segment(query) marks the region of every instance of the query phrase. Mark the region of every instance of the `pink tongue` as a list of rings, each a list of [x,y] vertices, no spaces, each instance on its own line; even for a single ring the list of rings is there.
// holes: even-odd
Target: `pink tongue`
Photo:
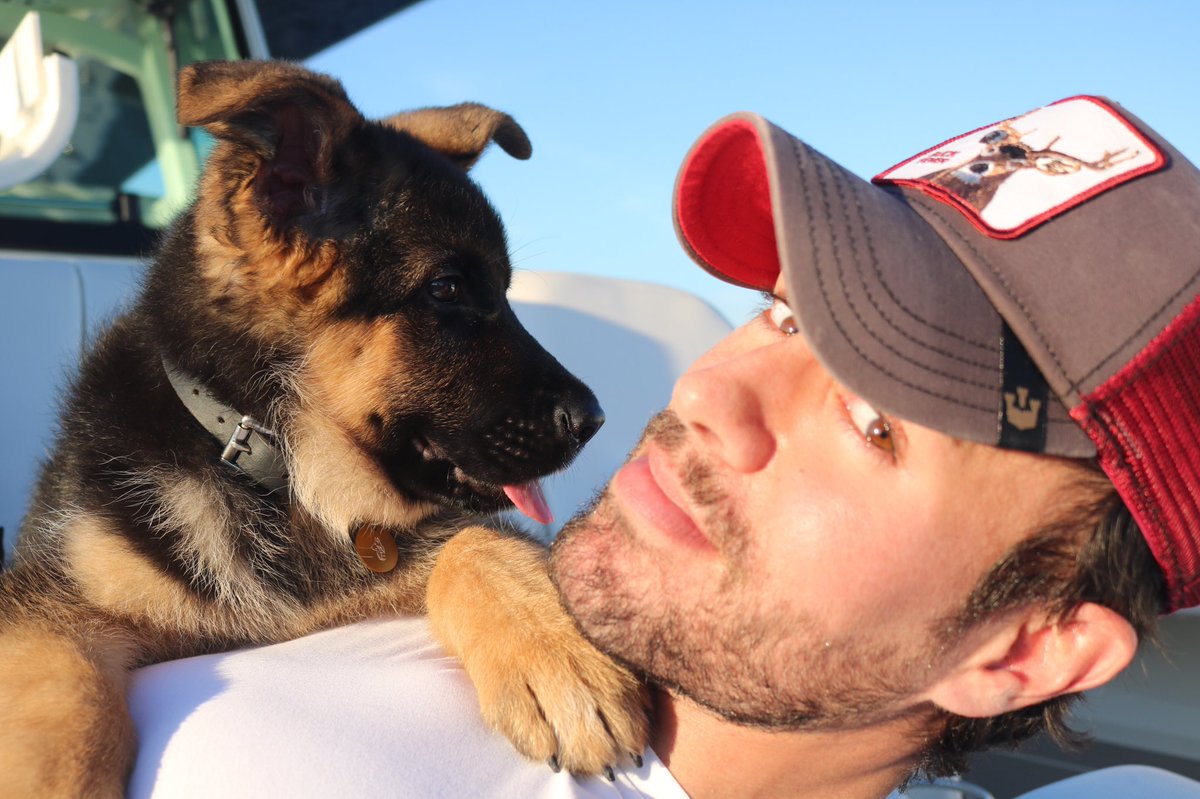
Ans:
[[[503,486],[503,490],[519,511],[540,524],[550,524],[554,519],[541,487],[539,481],[532,481],[521,485],[509,485]]]

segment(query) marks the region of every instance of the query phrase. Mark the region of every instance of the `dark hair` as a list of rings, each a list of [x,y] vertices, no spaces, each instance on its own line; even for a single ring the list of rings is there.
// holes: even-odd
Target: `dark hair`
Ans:
[[[1157,619],[1166,609],[1164,577],[1131,514],[1094,461],[1077,461],[1079,490],[1068,508],[1013,548],[993,566],[973,590],[962,611],[937,632],[943,642],[955,641],[969,628],[1004,612],[1034,605],[1044,606],[1051,614],[1063,619],[1082,603],[1093,602],[1115,610],[1131,623],[1140,641],[1157,641]],[[1074,746],[1087,739],[1067,726],[1067,714],[1079,694],[1069,694],[1032,706],[989,718],[968,718],[940,711],[941,731],[925,752],[917,771],[931,778],[965,771],[970,753],[998,746],[1011,747],[1043,731],[1063,746]]]

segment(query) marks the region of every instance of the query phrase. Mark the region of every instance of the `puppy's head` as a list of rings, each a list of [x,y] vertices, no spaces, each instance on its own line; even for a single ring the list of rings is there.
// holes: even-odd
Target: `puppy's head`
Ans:
[[[506,114],[475,104],[415,111],[378,121],[367,120],[354,108],[337,82],[294,65],[274,62],[214,62],[187,67],[180,76],[179,121],[204,127],[218,140],[201,181],[193,223],[199,273],[213,324],[229,330],[231,346],[278,354],[288,375],[279,413],[288,436],[294,493],[329,523],[344,528],[358,522],[404,523],[438,503],[485,511],[515,504],[538,516],[536,478],[566,466],[603,420],[593,394],[552,358],[519,324],[505,297],[512,273],[501,221],[466,172],[492,140],[514,157],[527,158],[531,148],[523,130]]]

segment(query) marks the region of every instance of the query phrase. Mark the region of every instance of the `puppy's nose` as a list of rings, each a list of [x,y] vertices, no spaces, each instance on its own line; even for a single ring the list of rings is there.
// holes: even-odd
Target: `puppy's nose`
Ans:
[[[564,400],[557,406],[555,418],[559,433],[564,439],[573,441],[576,445],[581,447],[595,435],[605,421],[603,410],[594,396],[589,392],[584,395],[573,397]]]

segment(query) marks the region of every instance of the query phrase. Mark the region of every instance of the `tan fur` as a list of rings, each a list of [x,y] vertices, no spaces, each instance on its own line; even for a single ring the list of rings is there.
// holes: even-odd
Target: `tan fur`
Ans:
[[[254,520],[238,520],[227,506],[221,493],[202,479],[184,474],[172,474],[159,481],[158,493],[160,504],[156,527],[173,533],[174,547],[180,555],[192,561],[194,570],[212,575],[211,589],[219,602],[237,608],[238,613],[252,617],[263,616],[267,619],[278,614],[278,600],[268,603],[272,606],[267,610],[268,596],[262,588],[254,586],[255,580],[244,560],[238,558],[227,532],[230,528],[250,523]]]
[[[95,606],[130,621],[143,629],[142,639],[149,642],[161,641],[164,635],[171,637],[164,648],[168,653],[179,646],[173,639],[181,635],[198,639],[215,638],[236,642],[254,640],[265,641],[276,640],[282,629],[289,629],[299,623],[299,608],[277,595],[267,596],[253,589],[238,595],[233,589],[240,587],[253,588],[247,579],[226,587],[227,602],[204,602],[198,599],[173,577],[164,573],[145,557],[134,551],[106,520],[96,517],[84,517],[75,523],[67,536],[65,554],[73,576],[83,592]]]
[[[368,321],[342,321],[326,324],[314,337],[298,382],[308,388],[308,401],[338,423],[364,438],[371,436],[368,416],[393,402],[399,375],[421,370],[420,365],[407,363],[399,343],[400,335],[395,322],[387,319]]]
[[[105,645],[105,658],[97,658],[86,640],[69,636],[45,624],[30,622],[4,628],[0,641],[0,707],[4,708],[0,734],[0,747],[6,768],[0,769],[0,797],[121,797],[136,748],[136,736],[124,703],[125,670],[129,664],[120,662],[122,647],[115,640]]]
[[[509,737],[520,751],[532,758],[546,759],[556,754],[561,764],[571,772],[594,773],[613,760],[614,752],[639,753],[649,731],[643,709],[648,698],[639,683],[587,643],[562,608],[547,571],[545,551],[535,543],[502,535],[485,527],[471,527],[457,534],[443,549],[431,574],[427,597],[430,622],[440,642],[461,659],[478,692],[485,720]]]
[[[199,606],[179,583],[154,566],[148,559],[134,551],[105,520],[98,518],[83,518],[74,524],[66,541],[65,555],[73,577],[80,585],[81,590],[98,608],[135,619],[163,629],[176,629],[198,634],[204,630],[203,614]]]
[[[387,406],[396,390],[396,375],[412,368],[405,365],[391,321],[347,322],[330,324],[316,335],[295,384],[303,389],[302,406],[293,419],[287,437],[291,447],[293,489],[305,507],[320,518],[329,529],[348,533],[354,524],[367,520],[389,526],[408,527],[433,511],[431,504],[408,502],[397,495],[387,478],[363,449],[375,438],[366,417],[376,410]]]
[[[509,115],[476,103],[464,103],[449,108],[421,109],[396,114],[384,120],[385,124],[408,133],[430,144],[464,168],[471,167],[493,139],[508,153],[517,158],[528,158],[532,152],[530,143],[524,132]]]
[[[407,501],[398,496],[387,478],[350,435],[325,414],[310,407],[300,410],[289,429],[289,459],[293,496],[329,530],[340,536],[347,535],[357,523],[367,520],[386,526],[407,527],[428,516],[433,510],[432,504]]]
[[[301,621],[303,627],[296,631],[297,635],[375,617],[394,615],[414,615],[426,613],[426,589],[429,576],[437,555],[436,551],[432,551],[409,561],[395,573],[393,579],[372,585],[359,594],[345,599],[323,604],[311,610]]]
[[[314,152],[313,162],[316,182],[327,183],[332,179],[332,153],[345,131],[363,118],[351,104],[339,83],[325,76],[314,73],[300,74],[293,65],[277,62],[260,62],[249,75],[239,64],[209,65],[203,70],[185,69],[180,72],[177,99],[177,117],[181,125],[203,126],[220,139],[228,137],[254,149],[263,149],[272,143],[257,140],[237,129],[233,121],[241,114],[272,100],[279,101],[287,97],[302,98],[304,104],[315,111],[308,119],[308,145]],[[217,171],[228,172],[221,164],[217,170],[208,170],[210,174]]]
[[[197,209],[200,230],[205,231],[197,244],[214,299],[222,301],[229,312],[246,321],[250,332],[264,340],[285,338],[299,330],[310,329],[340,301],[343,288],[336,266],[340,256],[336,243],[327,240],[314,243],[302,238],[290,242],[271,229],[261,214],[253,197],[252,174],[236,181],[219,172],[209,172],[202,181]],[[240,156],[232,154],[228,157],[234,161]]]

